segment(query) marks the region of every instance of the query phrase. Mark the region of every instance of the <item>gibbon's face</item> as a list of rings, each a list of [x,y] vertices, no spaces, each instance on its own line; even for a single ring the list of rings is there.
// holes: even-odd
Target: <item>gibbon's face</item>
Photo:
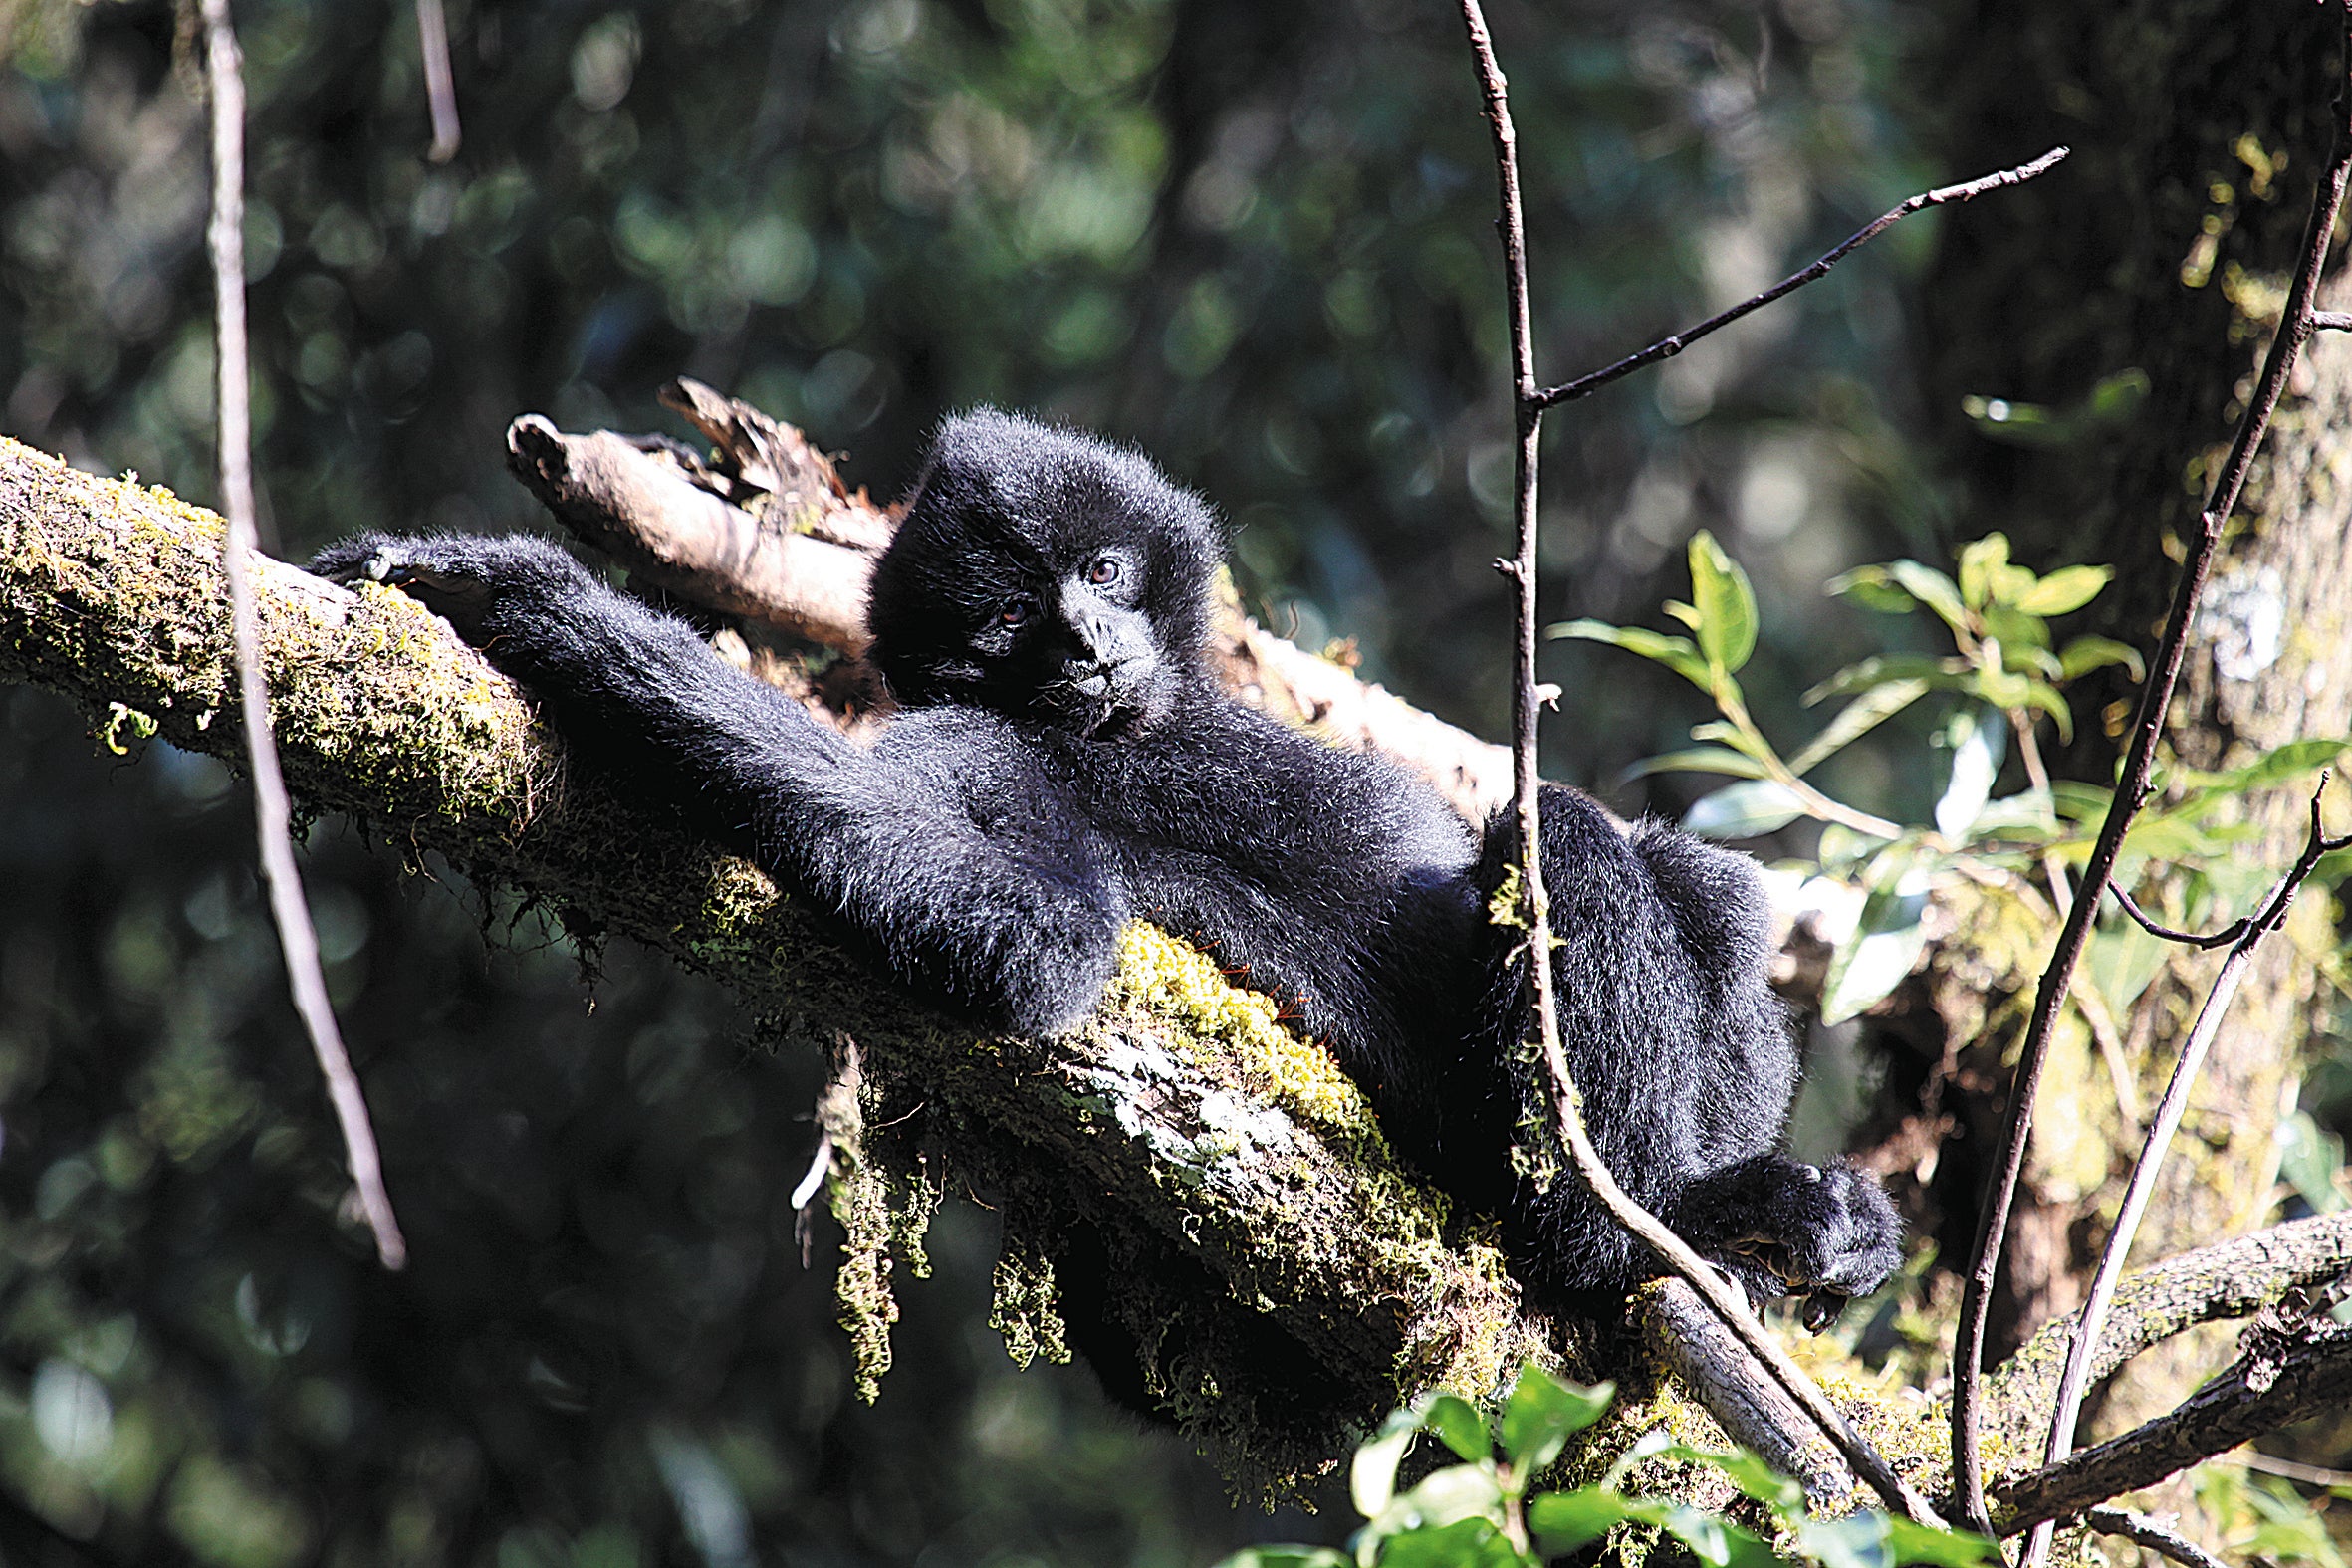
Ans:
[[[871,654],[901,701],[911,706],[968,703],[1098,739],[1118,739],[1147,729],[1166,714],[1185,682],[1203,674],[1208,584],[1221,555],[1216,524],[1200,501],[1170,483],[1146,459],[1087,436],[985,409],[950,421],[938,433],[928,470],[891,547],[875,570],[868,620],[876,641]]]

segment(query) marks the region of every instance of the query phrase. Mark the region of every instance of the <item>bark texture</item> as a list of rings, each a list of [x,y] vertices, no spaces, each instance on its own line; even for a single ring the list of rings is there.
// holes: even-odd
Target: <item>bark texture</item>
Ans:
[[[2136,0],[2079,14],[2005,0],[1945,6],[1949,38],[1925,87],[1950,117],[1941,155],[1957,168],[2000,150],[2070,140],[2076,156],[2047,179],[2010,194],[1995,220],[1952,230],[1926,298],[1928,391],[1972,490],[1963,535],[2005,529],[2019,559],[2041,569],[2076,560],[2115,564],[2117,582],[2067,630],[2100,631],[2147,649],[2177,575],[2172,560],[2276,321],[2310,186],[2327,149],[2326,107],[2341,75],[2327,9],[2201,0]],[[2300,368],[2219,561],[2172,718],[2180,760],[2202,769],[2234,764],[2291,738],[2344,735],[2352,725],[2352,570],[2343,476],[2352,466],[2352,350],[2323,336]],[[2278,1120],[2298,1078],[2323,899],[2304,899],[2286,939],[2266,946],[2215,1047],[2138,1244],[2146,1258],[2252,1228],[2272,1204]],[[2008,1261],[2007,1344],[2073,1305],[2111,1218],[2139,1131],[2118,1109],[2084,1030],[2070,1083],[2056,1061]],[[2145,1101],[2160,1087],[2214,960],[2179,959],[2118,1027]],[[2235,915],[2302,842],[2305,796],[2289,789],[2248,808],[2252,836],[2215,876],[2216,922]],[[2138,1360],[2117,1381],[2103,1413],[2105,1431],[2152,1416],[2227,1357],[2227,1346],[2194,1333]],[[2001,1053],[2013,1040],[1997,979],[1984,1034],[1947,1039],[1964,1133],[1992,1125]],[[2129,694],[2118,678],[2077,704],[2077,737],[2060,768],[2104,784]],[[1971,395],[2042,403],[2064,415],[2065,439],[2024,445],[1961,416]],[[1960,1138],[1941,1184],[1948,1237],[1965,1246],[1981,1178]],[[2088,401],[2101,381],[2112,388],[2103,412]]]

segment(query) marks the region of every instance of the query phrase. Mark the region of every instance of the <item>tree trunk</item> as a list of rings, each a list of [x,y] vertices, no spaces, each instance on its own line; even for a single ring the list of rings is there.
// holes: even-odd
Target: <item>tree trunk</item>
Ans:
[[[2115,564],[2116,583],[2066,630],[2103,632],[2148,651],[2178,576],[2175,560],[2270,335],[2327,137],[2326,105],[2342,77],[2329,8],[2223,0],[2138,0],[2089,10],[1987,0],[1943,7],[1950,34],[1921,87],[1946,117],[1938,163],[1953,170],[2015,159],[2059,140],[2076,145],[2068,164],[1965,224],[1951,224],[1925,300],[1928,396],[1970,493],[1963,537],[2004,529],[2019,560],[2041,570],[2076,560]],[[2170,740],[2183,764],[2207,769],[2235,764],[2294,737],[2344,735],[2352,721],[2352,564],[2341,476],[2352,461],[2352,349],[2324,336],[2305,356],[2219,560],[2171,718]],[[2315,976],[2305,953],[2325,941],[2325,898],[2305,897],[2285,940],[2267,945],[2214,1047],[2136,1248],[2144,1259],[2252,1229],[2272,1206],[2279,1120],[2298,1083]],[[2139,1135],[2095,1070],[2077,1075],[2080,1107],[2044,1098],[2035,1155],[2005,1264],[2007,1342],[2072,1305],[2106,1235]],[[2245,803],[2257,836],[2217,869],[2209,927],[2241,914],[2303,842],[2308,782]],[[2119,1026],[2145,1102],[2160,1090],[2216,959],[2179,958]],[[2145,401],[2085,422],[2063,446],[2004,445],[1964,413],[1964,398],[2001,398],[2082,412],[2094,386],[2136,369],[2147,377]],[[2159,1413],[2227,1356],[2226,1344],[2192,1333],[2132,1364],[2111,1386],[2099,1423],[2107,1430]],[[2107,784],[2132,692],[2116,674],[2079,694],[2075,743],[2053,762],[2057,772]],[[2105,1162],[2061,1159],[2060,1123],[2116,1129]],[[1974,1226],[1975,1182],[1950,1187],[1946,1236],[1966,1236]]]

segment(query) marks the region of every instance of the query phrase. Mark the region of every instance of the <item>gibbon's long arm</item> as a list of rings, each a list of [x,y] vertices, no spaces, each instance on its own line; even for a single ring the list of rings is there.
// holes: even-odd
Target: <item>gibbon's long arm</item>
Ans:
[[[960,767],[984,751],[923,744],[951,726],[905,722],[870,750],[819,724],[789,696],[724,664],[685,623],[608,588],[554,543],[524,536],[399,538],[369,534],[332,546],[312,562],[319,575],[396,585],[442,616],[539,700],[547,716],[588,766],[674,807],[690,830],[746,854],[838,920],[846,936],[919,993],[1021,1033],[1047,1034],[1071,1026],[1091,1011],[1109,975],[1125,912],[1088,863],[1088,845],[995,840],[981,832],[967,805],[972,793],[1010,786]]]

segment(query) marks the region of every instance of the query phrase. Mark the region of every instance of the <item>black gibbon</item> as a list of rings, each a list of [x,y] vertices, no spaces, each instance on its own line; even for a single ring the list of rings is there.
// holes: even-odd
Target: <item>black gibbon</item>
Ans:
[[[1525,1019],[1526,943],[1487,917],[1511,855],[1505,817],[1477,832],[1398,766],[1317,743],[1230,700],[1205,662],[1212,579],[1223,556],[1210,509],[1134,451],[986,409],[947,421],[870,592],[871,655],[903,709],[869,748],[823,727],[787,696],[728,667],[683,622],[608,588],[554,543],[530,537],[359,537],[327,550],[313,565],[327,576],[393,583],[421,600],[530,691],[578,757],[626,792],[667,798],[699,833],[741,851],[833,917],[844,938],[911,991],[993,1027],[1043,1035],[1077,1024],[1097,1006],[1123,925],[1141,919],[1196,941],[1284,1003],[1364,1088],[1395,1148],[1463,1202],[1502,1219],[1514,1267],[1542,1302],[1603,1316],[1656,1262],[1568,1176],[1540,1195],[1515,1174],[1508,1152],[1527,1094],[1507,1048]],[[1900,1225],[1880,1188],[1850,1167],[1802,1165],[1775,1150],[1798,1072],[1785,1011],[1767,986],[1764,904],[1753,862],[1655,822],[1622,823],[1578,790],[1547,786],[1540,805],[1563,1040],[1596,1145],[1624,1189],[1739,1279],[1753,1300],[1798,1292],[1816,1323],[1884,1279],[1900,1259]]]

